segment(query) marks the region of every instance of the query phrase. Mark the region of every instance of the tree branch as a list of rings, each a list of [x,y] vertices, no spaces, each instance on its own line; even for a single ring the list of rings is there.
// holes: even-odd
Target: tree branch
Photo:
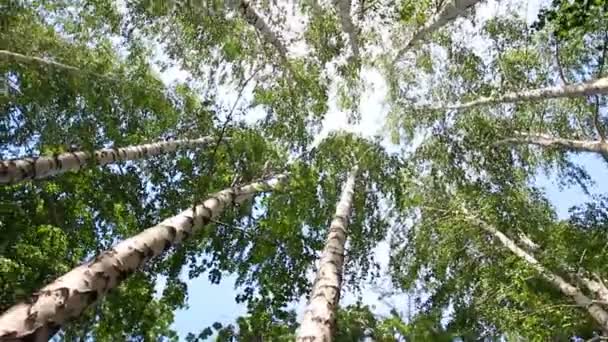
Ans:
[[[481,0],[449,0],[444,4],[436,14],[432,16],[430,20],[423,26],[414,32],[412,37],[405,46],[400,50],[398,52],[393,60],[392,64],[396,64],[414,45],[427,36],[433,33],[450,22],[465,14],[467,9],[473,6]]]
[[[506,144],[529,144],[544,147],[556,147],[572,151],[588,152],[597,153],[608,157],[608,144],[602,141],[582,140],[568,139],[556,137],[547,134],[537,133],[533,133],[515,132],[515,136],[503,139],[496,142],[495,145]]]
[[[422,106],[417,109],[424,110],[438,110],[442,111],[467,109],[485,105],[494,104],[513,103],[535,101],[557,98],[572,98],[582,96],[589,96],[608,93],[608,77],[602,78],[582,83],[525,90],[520,92],[507,93],[503,95],[486,97],[481,97],[475,100],[459,104],[452,104],[444,106]]]
[[[333,4],[335,8],[341,23],[342,29],[347,35],[349,39],[351,46],[353,56],[356,60],[360,60],[359,42],[357,30],[353,22],[350,14],[351,8],[351,0],[333,0]]]

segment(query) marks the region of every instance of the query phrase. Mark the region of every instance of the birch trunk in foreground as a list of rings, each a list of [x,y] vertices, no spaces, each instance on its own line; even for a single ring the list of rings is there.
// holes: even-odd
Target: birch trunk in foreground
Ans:
[[[330,228],[311,293],[308,305],[305,310],[302,322],[297,335],[296,341],[302,342],[309,341],[323,341],[328,342],[332,340],[336,321],[336,311],[340,296],[344,257],[344,250],[347,237],[347,228],[352,206],[357,170],[356,166],[349,174],[343,188],[339,202],[333,219],[331,223]]]
[[[253,26],[259,33],[262,37],[262,40],[267,43],[272,45],[278,52],[281,58],[285,62],[287,62],[287,49],[283,43],[279,39],[277,35],[276,35],[259,15],[251,5],[249,0],[241,0],[239,6],[239,10],[241,14],[249,24]]]
[[[333,4],[335,8],[341,23],[342,30],[346,33],[349,39],[354,57],[358,60],[360,59],[359,44],[357,30],[352,20],[350,12],[351,12],[351,0],[333,0]]]
[[[521,248],[512,240],[495,227],[476,217],[469,215],[469,219],[477,224],[484,230],[492,235],[502,243],[507,248],[513,253],[525,261],[531,267],[537,271],[542,277],[565,295],[571,298],[578,306],[587,310],[591,317],[596,321],[603,331],[608,332],[608,313],[603,308],[588,297],[579,289],[569,283],[561,277],[547,269],[533,256]]]
[[[512,103],[530,101],[543,100],[555,98],[569,98],[583,96],[588,96],[608,93],[608,77],[604,77],[589,82],[527,90],[519,92],[508,93],[504,95],[491,97],[484,97],[468,102],[460,104],[456,104],[445,106],[435,106],[423,107],[420,109],[441,110],[455,110],[471,108],[479,106],[491,104]]]
[[[602,141],[566,139],[552,136],[547,134],[535,133],[530,134],[521,132],[515,132],[515,137],[507,138],[499,141],[498,143],[525,144],[529,144],[544,147],[557,147],[572,151],[589,152],[598,153],[608,157],[608,143]]]
[[[162,154],[176,151],[179,148],[191,148],[197,146],[204,146],[214,141],[212,137],[204,137],[203,138],[188,140],[176,140],[164,141],[148,144],[129,146],[123,148],[98,150],[93,153],[81,151],[64,153],[51,157],[39,157],[0,161],[0,184],[15,183],[31,179],[41,179],[72,171],[76,171],[81,169],[93,162],[98,165],[105,165],[119,161],[143,159]]]
[[[439,11],[439,12],[432,16],[426,24],[415,32],[404,48],[400,49],[393,61],[393,64],[397,63],[403,56],[407,52],[418,42],[425,37],[433,33],[445,25],[459,17],[465,14],[466,10],[480,1],[481,0],[449,0]]]
[[[225,189],[212,195],[201,204],[192,209],[187,210],[119,243],[112,248],[100,254],[96,258],[73,269],[36,293],[26,302],[15,305],[0,316],[0,340],[35,341],[45,341],[69,319],[78,316],[88,307],[106,294],[150,259],[160,254],[172,246],[178,244],[201,229],[228,206],[245,201],[260,192],[274,190],[286,181],[287,176],[280,175],[269,180],[252,183],[241,187]]]

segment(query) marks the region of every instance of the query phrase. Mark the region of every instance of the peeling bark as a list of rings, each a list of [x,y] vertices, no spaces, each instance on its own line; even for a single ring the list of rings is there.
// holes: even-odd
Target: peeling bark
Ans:
[[[354,59],[359,60],[360,58],[359,43],[357,29],[354,24],[351,17],[351,0],[333,0],[333,4],[340,20],[342,29],[348,36]]]
[[[608,77],[603,77],[589,82],[527,90],[519,92],[508,93],[503,95],[491,97],[484,97],[468,102],[460,104],[456,104],[445,106],[433,106],[425,107],[422,109],[439,110],[455,110],[466,109],[490,104],[513,103],[531,101],[535,101],[556,98],[570,98],[582,96],[589,96],[608,93]]]
[[[584,308],[599,325],[603,331],[608,331],[608,312],[595,302],[588,297],[579,289],[569,283],[560,276],[552,272],[546,268],[533,256],[521,248],[512,240],[495,227],[474,216],[468,215],[470,220],[492,235],[504,245],[508,249],[513,253],[525,261],[529,266],[537,271],[542,277],[565,295],[571,298],[579,307]]]
[[[284,44],[280,40],[278,36],[273,32],[263,19],[255,10],[251,5],[249,0],[241,0],[238,9],[239,11],[246,21],[256,29],[262,37],[265,42],[273,46],[278,52],[283,62],[288,62],[287,55],[288,51]]]
[[[116,287],[126,278],[153,257],[157,256],[172,246],[178,244],[197,232],[218,215],[228,206],[245,201],[261,191],[270,191],[275,189],[286,181],[286,175],[280,175],[269,180],[252,183],[243,187],[229,188],[214,194],[201,204],[166,220],[130,238],[123,241],[89,261],[75,268],[35,293],[27,302],[16,304],[0,316],[0,341],[40,341],[49,339],[67,320],[78,316],[88,307]]]
[[[608,157],[608,143],[600,140],[596,141],[590,140],[580,140],[560,138],[545,134],[538,133],[532,134],[520,132],[516,132],[516,136],[514,137],[504,139],[498,142],[498,144],[504,143],[517,144],[529,144],[544,147],[556,147],[571,151],[588,152],[597,153],[602,155]]]
[[[51,157],[39,157],[0,161],[0,184],[17,183],[25,180],[46,178],[71,171],[77,171],[85,167],[92,161],[99,165],[105,165],[119,161],[143,159],[162,154],[176,151],[179,148],[185,147],[190,148],[197,146],[204,146],[212,142],[214,138],[208,137],[189,140],[176,140],[164,141],[148,144],[129,146],[123,148],[113,149],[104,149],[98,150],[92,153],[81,151],[64,153]]]
[[[356,166],[349,174],[343,188],[335,214],[330,226],[328,235],[313,286],[308,304],[305,310],[301,326],[298,331],[296,341],[302,342],[309,341],[328,342],[332,340],[336,321],[336,311],[340,297],[341,285],[343,274],[344,250],[347,237],[347,228],[352,206],[356,176],[358,171]]]
[[[442,8],[434,15],[430,19],[425,25],[416,31],[414,33],[412,37],[406,45],[406,46],[399,50],[393,61],[393,64],[397,63],[403,56],[407,52],[418,42],[422,39],[431,34],[455,19],[465,14],[466,10],[482,0],[448,0]]]

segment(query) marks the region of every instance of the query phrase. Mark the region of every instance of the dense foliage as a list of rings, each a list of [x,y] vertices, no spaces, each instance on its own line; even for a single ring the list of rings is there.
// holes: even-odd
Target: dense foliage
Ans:
[[[233,275],[236,299],[248,312],[234,321],[220,321],[210,327],[192,326],[186,341],[287,341],[296,339],[301,307],[308,293],[347,172],[356,164],[359,168],[349,223],[342,293],[357,294],[388,279],[391,294],[408,296],[414,308],[394,307],[381,311],[362,301],[343,305],[336,314],[335,341],[452,341],[457,340],[562,341],[608,334],[608,322],[598,322],[575,298],[586,297],[602,311],[608,310],[608,196],[589,196],[566,217],[558,216],[552,201],[534,181],[540,175],[553,176],[560,187],[573,186],[589,193],[595,185],[577,156],[586,152],[608,161],[606,102],[608,87],[582,93],[526,99],[522,91],[552,87],[558,89],[608,77],[608,0],[552,1],[532,17],[521,1],[470,1],[467,8],[459,0],[395,1],[191,1],[31,0],[0,3],[0,94],[0,159],[5,160],[136,145],[150,142],[213,136],[212,145],[99,167],[95,165],[42,180],[0,185],[0,310],[4,312],[51,281],[116,244],[206,199],[210,193],[283,173],[290,175],[286,185],[275,191],[265,191],[213,218],[204,230],[169,248],[56,333],[57,339],[69,341],[174,341],[187,334],[172,327],[176,310],[187,310],[190,278],[206,276],[214,285]],[[375,133],[360,123],[371,117],[383,120],[385,128]],[[344,118],[345,130],[326,131],[336,117]],[[481,97],[493,99],[482,106],[455,107]],[[579,292],[575,297],[555,284],[555,276]],[[379,259],[378,245],[388,245],[388,262]],[[385,87],[377,90],[371,80],[377,77]],[[501,95],[514,93],[510,100],[497,100]]]

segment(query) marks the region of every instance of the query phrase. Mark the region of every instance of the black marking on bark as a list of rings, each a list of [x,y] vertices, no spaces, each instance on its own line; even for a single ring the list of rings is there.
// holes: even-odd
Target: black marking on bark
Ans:
[[[142,251],[134,247],[133,252],[137,254],[140,260],[139,262],[138,260],[138,264],[141,264],[142,260],[145,259],[145,253]]]
[[[188,222],[190,228],[194,227],[194,222],[195,224],[194,218],[189,216],[185,216]]]
[[[6,162],[0,162],[0,175],[2,176],[6,176],[8,173],[8,165],[7,167]]]
[[[133,273],[133,270],[127,269],[119,269],[117,277],[117,280],[119,283],[126,279],[129,275]]]
[[[145,256],[146,258],[150,258],[154,256],[154,252],[152,248],[146,243],[143,243]]]
[[[208,215],[203,215],[202,218],[202,224],[205,225],[206,225],[211,222],[211,211],[209,209],[205,208],[203,208],[209,210],[210,214]]]
[[[165,240],[165,245],[163,249],[163,251],[165,251],[169,250],[172,246],[172,241],[168,240]]]
[[[120,157],[119,149],[115,148],[110,149],[112,150],[115,155],[115,158],[113,158],[114,163],[115,162],[120,159],[121,155]]]
[[[177,229],[175,227],[167,225],[163,225],[163,226],[167,231],[169,235],[171,241],[174,241],[177,233]]]
[[[79,167],[79,168],[83,165],[83,161],[79,158],[78,154],[74,152],[70,152],[75,159],[77,160]]]
[[[101,287],[103,292],[106,292],[108,289],[109,284],[111,277],[103,272],[98,272],[95,276],[104,280],[105,284]]]
[[[27,158],[23,160],[27,162],[28,162],[30,167],[31,167],[31,178],[34,179],[36,178],[36,163],[37,157],[33,158]]]
[[[86,297],[87,305],[91,305],[93,303],[98,299],[99,295],[97,291],[91,291],[89,292],[88,292]]]
[[[62,169],[63,166],[58,154],[55,154],[53,157],[53,158],[55,165],[55,169]]]
[[[189,238],[191,236],[191,232],[187,230],[183,230],[182,233],[184,237],[183,240],[184,238],[184,240]]]

